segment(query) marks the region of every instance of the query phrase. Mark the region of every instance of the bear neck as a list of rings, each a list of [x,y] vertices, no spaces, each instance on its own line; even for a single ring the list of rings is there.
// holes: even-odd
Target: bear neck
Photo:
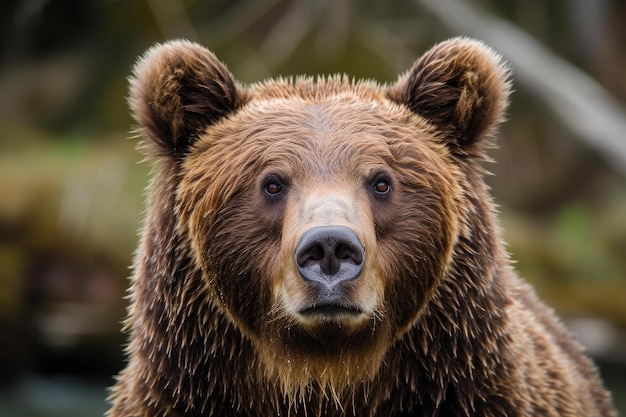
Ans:
[[[418,387],[410,396],[420,399],[420,407],[425,415],[492,415],[494,409],[503,410],[503,414],[511,415],[512,410],[521,409],[518,404],[513,404],[517,395],[502,395],[508,390],[513,391],[515,387],[505,386],[507,381],[515,380],[518,364],[504,361],[514,356],[504,353],[512,348],[513,342],[508,331],[509,327],[507,309],[510,303],[510,283],[516,278],[499,234],[493,204],[482,179],[476,174],[480,170],[471,164],[466,172],[467,181],[464,185],[464,200],[468,205],[467,215],[462,220],[463,226],[454,246],[450,264],[427,306],[416,324],[400,342],[416,363],[408,386]]]
[[[112,415],[144,415],[148,416],[181,415],[238,415],[237,407],[260,395],[250,395],[257,390],[249,372],[256,365],[251,344],[211,300],[199,268],[195,266],[189,248],[190,244],[178,235],[175,213],[176,180],[179,170],[176,161],[166,159],[160,161],[151,184],[150,214],[146,221],[138,253],[143,255],[135,259],[130,295],[131,300],[126,328],[131,334],[128,355],[131,359],[112,395],[115,400]]]

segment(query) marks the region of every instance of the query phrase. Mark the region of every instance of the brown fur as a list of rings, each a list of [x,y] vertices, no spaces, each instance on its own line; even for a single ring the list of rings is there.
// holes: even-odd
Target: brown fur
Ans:
[[[156,160],[147,217],[131,284],[131,304],[126,329],[130,332],[129,361],[112,392],[112,416],[613,416],[610,400],[592,364],[551,313],[515,275],[503,247],[479,165],[486,144],[502,117],[509,91],[506,70],[497,54],[479,42],[458,38],[435,46],[391,87],[369,82],[351,82],[343,77],[270,81],[248,87],[240,86],[211,52],[183,40],[155,47],[137,64],[131,84],[131,107],[146,140],[144,146],[149,157]],[[362,275],[341,285],[343,299],[360,307],[359,315],[307,318],[298,313],[315,295],[297,272],[293,253],[298,240],[307,229],[325,223],[353,228],[366,250]],[[280,184],[281,194],[271,198],[262,191],[268,182]],[[372,189],[380,180],[390,185],[391,193],[377,194]]]

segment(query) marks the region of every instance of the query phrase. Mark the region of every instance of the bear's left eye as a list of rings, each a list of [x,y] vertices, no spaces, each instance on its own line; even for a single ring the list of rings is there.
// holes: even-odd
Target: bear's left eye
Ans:
[[[380,201],[387,201],[391,196],[392,191],[393,187],[393,183],[391,175],[385,171],[381,171],[372,176],[368,182],[368,187],[371,193],[374,198]]]
[[[385,194],[389,192],[391,188],[390,184],[386,181],[382,180],[378,180],[374,185],[374,191],[379,194]]]

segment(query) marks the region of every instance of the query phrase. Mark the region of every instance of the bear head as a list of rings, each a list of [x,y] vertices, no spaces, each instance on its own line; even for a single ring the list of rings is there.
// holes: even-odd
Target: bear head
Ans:
[[[476,40],[457,38],[435,45],[392,85],[381,85],[371,81],[354,82],[344,77],[277,79],[244,87],[209,50],[187,41],[175,41],[154,47],[137,63],[132,81],[130,102],[148,158],[158,161],[153,184],[151,224],[163,230],[147,240],[141,250],[148,262],[159,263],[163,282],[187,280],[183,290],[165,296],[161,316],[195,316],[193,338],[204,338],[217,320],[206,316],[217,315],[254,347],[261,374],[294,393],[313,382],[337,387],[356,381],[374,378],[391,346],[400,341],[441,298],[442,288],[452,288],[451,271],[463,268],[455,262],[461,243],[471,238],[477,247],[465,248],[465,262],[483,250],[498,250],[499,243],[481,245],[475,235],[489,239],[494,233],[481,233],[481,228],[492,228],[491,221],[481,222],[481,217],[490,216],[489,199],[480,178],[484,150],[503,115],[509,93],[508,70],[494,51]],[[150,252],[160,246],[168,248],[163,260]],[[175,348],[185,349],[185,336]]]

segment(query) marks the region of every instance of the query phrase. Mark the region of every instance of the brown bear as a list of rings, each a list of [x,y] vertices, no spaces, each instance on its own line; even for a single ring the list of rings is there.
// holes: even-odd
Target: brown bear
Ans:
[[[131,83],[130,101],[148,159],[156,161],[144,230],[135,261],[130,293],[128,362],[112,392],[110,417],[198,416],[613,416],[612,405],[593,365],[548,308],[540,303],[531,288],[517,277],[507,256],[482,175],[485,151],[505,109],[510,89],[508,70],[499,55],[479,41],[459,37],[434,46],[391,86],[339,76],[272,80],[248,86],[240,85],[210,51],[190,42],[176,41],[153,47],[136,65]]]

